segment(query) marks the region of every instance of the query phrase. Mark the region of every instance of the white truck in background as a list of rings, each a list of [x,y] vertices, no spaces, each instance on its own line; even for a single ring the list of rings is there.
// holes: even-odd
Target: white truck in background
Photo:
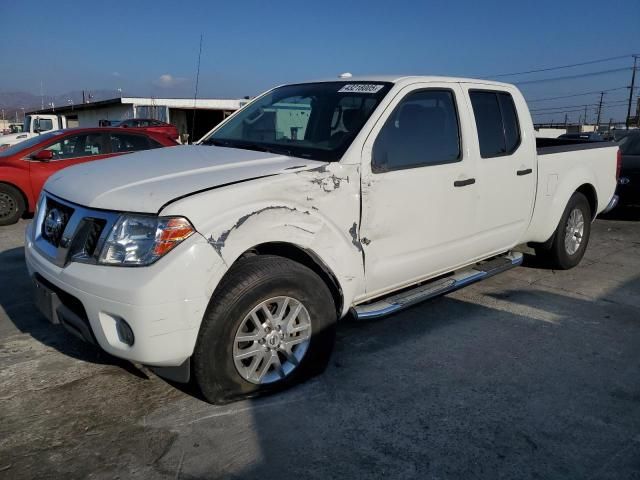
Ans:
[[[333,348],[336,322],[348,314],[364,319],[384,316],[519,265],[523,256],[513,248],[527,242],[555,268],[570,269],[582,260],[596,214],[613,207],[620,159],[617,144],[536,138],[531,117],[521,92],[512,85],[481,80],[441,77],[369,77],[287,85],[268,91],[218,125],[199,145],[159,149],[68,168],[49,178],[25,237],[26,260],[41,311],[52,322],[113,355],[152,367],[159,375],[181,382],[193,378],[208,400],[215,403],[276,391],[323,371]]]
[[[3,135],[0,136],[0,149],[3,149],[27,139],[31,138],[42,133],[63,129],[69,127],[66,117],[62,115],[46,114],[29,114],[25,116],[22,132]]]

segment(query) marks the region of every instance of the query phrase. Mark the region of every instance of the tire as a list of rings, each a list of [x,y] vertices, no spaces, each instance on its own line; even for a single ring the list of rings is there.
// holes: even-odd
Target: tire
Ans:
[[[337,314],[332,295],[323,280],[307,267],[286,258],[268,255],[258,255],[242,260],[231,268],[216,290],[204,315],[192,360],[195,381],[207,401],[216,404],[222,404],[244,398],[249,398],[282,390],[323,372],[327,365],[334,345]],[[265,308],[258,308],[261,304],[277,318],[282,308],[285,318],[293,318],[293,313],[300,312],[292,321],[280,323],[282,330],[277,330],[275,319],[271,325],[274,329],[256,327],[261,323],[268,323]],[[268,359],[267,372],[260,378]],[[246,342],[239,341],[240,336],[251,340]],[[270,357],[274,352],[279,360]],[[282,369],[275,369],[278,361]],[[288,360],[296,356],[296,362]],[[248,356],[238,361],[243,354]],[[309,339],[301,341],[307,334]],[[256,322],[252,312],[258,317]],[[299,310],[296,301],[302,306]],[[292,330],[301,330],[291,334]],[[287,347],[297,341],[296,345]]]
[[[15,224],[21,218],[25,211],[26,207],[23,195],[17,188],[7,184],[0,184],[0,226]]]
[[[591,208],[587,199],[582,193],[575,192],[570,199],[561,218],[550,245],[547,249],[540,247],[536,247],[536,256],[540,257],[552,268],[562,270],[570,269],[579,264],[583,257],[589,241],[592,216]],[[580,228],[580,217],[582,220]]]

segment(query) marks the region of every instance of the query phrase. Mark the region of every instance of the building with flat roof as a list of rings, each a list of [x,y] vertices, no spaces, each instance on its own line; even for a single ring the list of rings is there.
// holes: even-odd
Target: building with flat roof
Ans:
[[[53,113],[66,116],[68,127],[95,127],[133,118],[150,118],[170,123],[176,126],[181,135],[190,134],[193,126],[193,138],[189,138],[190,142],[200,138],[229,115],[250,101],[246,99],[212,99],[200,98],[196,100],[185,98],[156,98],[134,97],[121,97],[111,99],[87,103],[35,110],[27,113],[34,114]]]

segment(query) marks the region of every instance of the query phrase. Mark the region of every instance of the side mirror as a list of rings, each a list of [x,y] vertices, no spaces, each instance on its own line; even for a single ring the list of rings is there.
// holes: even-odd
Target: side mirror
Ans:
[[[40,161],[47,162],[53,159],[54,153],[50,150],[42,150],[30,156],[33,158],[31,159]]]

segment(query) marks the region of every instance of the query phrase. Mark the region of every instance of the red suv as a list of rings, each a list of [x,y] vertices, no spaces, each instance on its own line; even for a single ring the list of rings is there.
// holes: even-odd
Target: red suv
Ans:
[[[164,135],[143,131],[124,131],[119,128],[80,128],[74,129],[60,130],[39,135],[0,151],[0,226],[15,223],[24,213],[33,211],[38,197],[48,177],[66,167],[80,163],[106,158],[131,152],[177,145],[175,141]]]
[[[122,121],[115,126],[125,128],[136,128],[134,129],[165,135],[174,140],[178,140],[179,134],[177,127],[171,124],[152,119],[135,118]]]

